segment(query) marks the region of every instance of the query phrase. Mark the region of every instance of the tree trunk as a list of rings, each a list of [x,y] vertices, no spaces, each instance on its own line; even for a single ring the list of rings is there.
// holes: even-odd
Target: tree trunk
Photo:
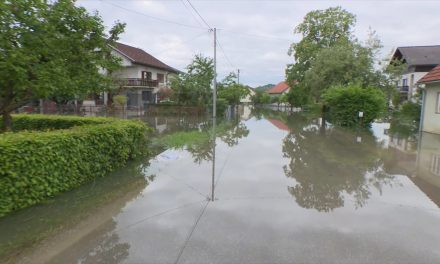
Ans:
[[[2,120],[3,124],[2,123],[1,131],[6,132],[11,131],[12,129],[12,118],[10,112],[4,112],[2,116]]]

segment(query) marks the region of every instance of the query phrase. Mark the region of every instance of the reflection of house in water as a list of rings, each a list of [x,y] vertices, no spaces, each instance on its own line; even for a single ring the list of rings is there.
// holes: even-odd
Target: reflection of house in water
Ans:
[[[434,202],[440,207],[440,135],[428,133],[423,132],[421,135],[419,145],[420,143],[419,150],[417,161],[417,172],[416,176],[412,179],[415,184]]]
[[[288,126],[282,121],[277,119],[267,118],[268,121],[276,127],[281,130],[287,131],[289,132],[290,130]]]
[[[252,117],[252,110],[251,106],[247,105],[240,105],[238,110],[240,115],[241,120],[247,121],[248,120]]]
[[[417,145],[416,142],[410,138],[403,138],[396,135],[389,135],[389,147],[411,154],[415,154],[416,149]]]

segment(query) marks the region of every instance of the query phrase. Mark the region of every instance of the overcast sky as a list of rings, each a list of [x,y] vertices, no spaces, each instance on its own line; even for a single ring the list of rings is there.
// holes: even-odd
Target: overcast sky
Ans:
[[[189,0],[210,26],[218,28],[218,37],[221,47],[218,51],[218,68],[219,80],[230,71],[241,69],[240,79],[242,83],[254,86],[283,81],[286,64],[294,62],[286,53],[291,43],[299,40],[299,36],[293,34],[293,29],[309,11],[336,6],[340,6],[357,16],[355,35],[361,40],[365,40],[369,27],[376,31],[380,38],[384,47],[382,51],[384,57],[396,47],[415,45],[433,45],[440,44],[440,35],[438,30],[440,23],[440,1],[423,1],[419,0],[409,1],[350,1],[278,0],[263,1],[243,0]],[[204,23],[191,8],[187,0],[122,0],[118,1],[108,0],[79,0],[78,4],[90,11],[98,11],[109,28],[117,20],[127,23],[126,30],[121,37],[121,42],[141,48],[171,66],[183,71],[195,54],[201,53],[207,56],[213,56],[213,40]]]

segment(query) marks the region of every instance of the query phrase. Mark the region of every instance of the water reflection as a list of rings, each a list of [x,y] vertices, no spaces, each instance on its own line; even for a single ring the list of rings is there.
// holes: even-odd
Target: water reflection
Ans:
[[[440,208],[440,135],[423,132],[420,136],[419,146],[419,150],[417,158],[417,169],[416,173],[412,179],[415,184]]]
[[[83,236],[102,225],[110,228],[116,224],[111,217],[119,212],[130,201],[138,197],[141,191],[156,178],[154,174],[144,175],[145,168],[149,167],[149,162],[144,160],[130,163],[125,167],[103,178],[99,178],[94,181],[79,188],[62,194],[43,204],[21,210],[0,219],[0,262],[16,262],[15,254],[28,247],[30,263],[45,263],[56,254],[56,249],[64,247],[79,237]],[[119,243],[117,236],[103,237],[101,243],[106,246],[96,250],[94,256],[113,254],[114,258],[122,258],[127,255],[128,245]],[[50,238],[58,242],[50,247],[45,246],[33,248],[35,242]],[[81,230],[71,233],[71,229],[81,226]]]
[[[282,150],[284,157],[290,161],[283,167],[286,176],[295,180],[295,184],[288,187],[288,191],[295,199],[297,204],[305,208],[312,208],[322,212],[329,212],[344,205],[346,200],[352,200],[356,209],[364,206],[374,190],[381,192],[384,186],[391,186],[395,184],[393,176],[384,171],[383,162],[381,158],[383,150],[381,143],[376,142],[376,138],[368,130],[358,131],[354,134],[352,131],[334,128],[323,119],[301,114],[287,115],[268,111],[265,116],[273,125],[282,130],[289,131],[283,140]]]

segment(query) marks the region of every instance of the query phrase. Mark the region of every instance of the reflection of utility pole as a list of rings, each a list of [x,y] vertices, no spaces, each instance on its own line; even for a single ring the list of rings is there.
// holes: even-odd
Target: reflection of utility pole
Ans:
[[[216,155],[216,118],[213,119],[212,130],[212,151],[213,149],[212,156],[212,184],[211,197],[211,201],[214,201],[215,182],[215,164],[216,158],[215,153]]]
[[[240,69],[238,69],[237,82],[239,85],[240,83]]]
[[[213,91],[213,111],[212,132],[212,140],[213,144],[212,149],[213,147],[212,160],[212,184],[211,197],[211,201],[214,201],[215,176],[215,158],[216,136],[216,106],[217,94],[216,96],[217,88],[217,81],[216,54],[217,39],[216,38],[216,28],[213,29],[214,35],[214,61],[213,59],[214,65],[214,70]]]

